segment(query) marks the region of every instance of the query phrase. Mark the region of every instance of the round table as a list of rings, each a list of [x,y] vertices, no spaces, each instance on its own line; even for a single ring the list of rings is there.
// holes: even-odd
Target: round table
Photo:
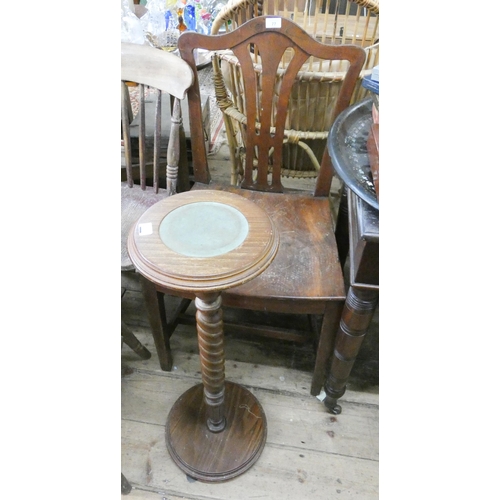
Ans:
[[[197,332],[201,364],[202,382],[188,390],[174,403],[166,422],[166,445],[173,460],[186,474],[202,481],[223,481],[242,474],[254,464],[262,452],[266,440],[267,426],[265,414],[259,402],[248,390],[237,384],[225,381],[221,291],[245,283],[264,271],[276,255],[279,239],[271,220],[263,210],[252,202],[238,195],[214,190],[201,190],[181,193],[158,202],[145,212],[136,223],[128,238],[128,248],[131,259],[139,273],[152,282],[179,294],[190,292],[195,294]]]

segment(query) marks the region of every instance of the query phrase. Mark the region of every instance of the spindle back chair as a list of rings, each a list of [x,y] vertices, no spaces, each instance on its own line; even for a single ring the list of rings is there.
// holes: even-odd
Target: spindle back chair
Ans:
[[[186,62],[176,55],[144,45],[121,43],[121,114],[123,153],[122,168],[125,172],[126,181],[121,182],[121,271],[133,271],[134,267],[127,252],[127,237],[132,226],[145,210],[165,197],[175,194],[177,190],[178,167],[183,143],[183,132],[180,100],[185,98],[187,90],[192,84],[194,80],[193,72]],[[128,326],[122,321],[122,340],[145,360],[151,354],[142,346]],[[137,85],[138,104],[137,127],[131,124],[134,118],[129,91],[129,85]],[[162,104],[166,99],[171,106],[168,136],[162,132]],[[166,356],[164,342],[155,342],[157,350]],[[147,130],[149,122],[153,124],[151,133]],[[154,116],[150,120],[147,112],[152,112]],[[152,179],[149,186],[148,179],[151,175]],[[162,180],[165,187],[160,187]]]

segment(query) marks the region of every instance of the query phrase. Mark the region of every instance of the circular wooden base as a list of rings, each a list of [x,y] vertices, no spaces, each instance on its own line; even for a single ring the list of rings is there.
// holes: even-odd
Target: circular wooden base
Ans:
[[[207,425],[206,406],[204,401],[202,384],[197,385],[188,390],[176,401],[169,414],[166,426],[166,446],[173,460],[187,475],[206,482],[219,482],[233,478],[247,471],[256,461],[262,453],[267,435],[267,423],[264,411],[256,398],[246,389],[237,384],[225,381],[225,409],[226,425],[223,431],[216,433],[209,431]]]

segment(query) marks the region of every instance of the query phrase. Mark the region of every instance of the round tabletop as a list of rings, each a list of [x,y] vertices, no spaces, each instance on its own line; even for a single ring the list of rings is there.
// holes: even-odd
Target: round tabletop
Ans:
[[[155,204],[142,215],[131,230],[128,240],[128,251],[133,264],[142,275],[155,283],[175,290],[199,292],[220,291],[243,283],[258,275],[270,264],[277,252],[279,238],[272,222],[266,212],[254,203],[238,195],[216,190],[195,190],[174,195]]]

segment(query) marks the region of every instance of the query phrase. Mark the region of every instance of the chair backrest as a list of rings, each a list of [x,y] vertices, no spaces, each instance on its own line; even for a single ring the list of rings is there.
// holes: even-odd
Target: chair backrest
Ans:
[[[182,122],[180,102],[186,95],[187,89],[192,85],[194,78],[192,69],[179,56],[148,46],[129,43],[121,43],[122,112],[122,137],[124,145],[126,179],[129,187],[134,187],[134,163],[138,154],[138,163],[140,186],[145,191],[149,168],[151,165],[154,191],[158,192],[160,181],[160,165],[166,165],[166,187],[170,194],[175,194],[180,150],[179,134]],[[130,126],[133,116],[131,107],[129,87],[136,84],[138,91],[138,148],[133,147],[134,137]],[[162,132],[162,92],[168,93],[171,107],[171,121],[168,139]],[[151,120],[152,128],[152,138],[148,132],[148,124],[146,109],[152,104],[155,117]],[[161,152],[162,141],[168,141],[165,163],[160,161],[165,154]]]
[[[348,61],[348,68],[343,76],[333,113],[335,118],[349,105],[354,87],[365,59],[364,49],[354,45],[325,45],[312,38],[300,27],[288,19],[272,16],[259,16],[245,23],[235,30],[221,36],[209,36],[187,31],[180,36],[178,44],[181,56],[192,68],[196,67],[193,52],[197,47],[213,51],[231,50],[241,68],[245,96],[247,151],[256,151],[257,164],[255,166],[253,155],[247,153],[243,181],[240,187],[265,191],[282,192],[281,173],[281,162],[288,104],[293,85],[299,72],[310,56],[329,61]],[[201,126],[201,101],[196,74],[195,83],[188,91],[195,181],[208,183],[210,179]],[[315,191],[315,195],[328,195],[333,175],[330,162],[322,161]],[[289,63],[285,69],[279,66],[284,53],[288,54]],[[255,65],[261,67],[257,75]],[[334,71],[329,78],[336,79]],[[270,174],[269,164],[274,165]]]
[[[250,19],[263,15],[277,15],[294,21],[315,39],[329,45],[357,44],[363,47],[366,53],[366,59],[358,78],[351,99],[351,105],[368,96],[368,91],[362,84],[362,79],[370,74],[379,61],[379,0],[230,0],[218,14],[212,25],[212,35],[231,31]],[[289,139],[283,150],[283,176],[295,178],[317,178],[320,162],[325,149],[328,133],[333,123],[332,106],[328,104],[336,100],[340,78],[331,84],[328,73],[334,71],[340,76],[345,71],[344,62],[328,63],[311,56],[301,69],[290,98],[286,128]],[[221,67],[224,84],[231,94],[233,102],[240,112],[244,113],[240,104],[244,101],[239,67],[227,56]],[[227,137],[233,153],[234,170],[241,179],[241,164],[244,160],[240,153],[245,147],[245,136],[241,124],[241,117],[231,118],[233,133]],[[282,69],[288,64],[288,53],[281,60]]]
[[[352,44],[359,45],[365,49],[367,56],[361,73],[361,77],[370,74],[373,67],[379,63],[379,0],[244,0],[230,0],[217,15],[212,25],[211,33],[216,34],[233,30],[248,20],[261,15],[272,15],[284,17],[292,20],[298,24],[313,37],[325,44]],[[352,103],[363,99],[368,92],[361,84],[359,79],[353,94]],[[317,71],[320,62],[314,58],[310,58],[303,71]],[[286,65],[286,60],[281,62]]]

